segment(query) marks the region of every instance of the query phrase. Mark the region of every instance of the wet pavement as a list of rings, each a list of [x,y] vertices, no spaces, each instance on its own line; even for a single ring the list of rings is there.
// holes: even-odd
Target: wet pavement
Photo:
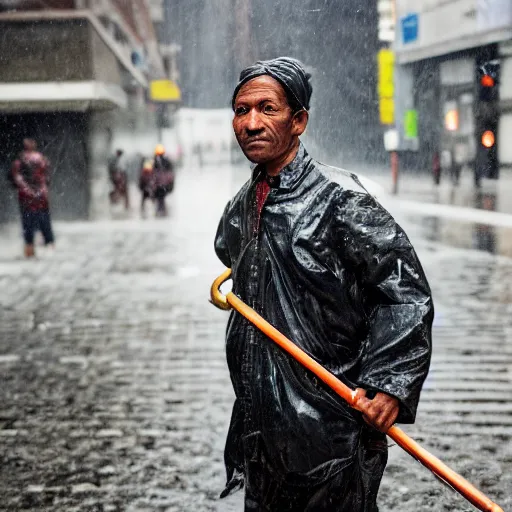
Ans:
[[[399,176],[397,199],[414,223],[422,226],[422,236],[430,240],[439,241],[451,246],[468,249],[475,249],[512,257],[512,177],[512,170],[505,169],[501,171],[499,180],[483,180],[481,188],[475,189],[470,169],[464,168],[458,184],[454,185],[448,176],[444,176],[439,185],[435,185],[432,176],[427,172],[402,171]],[[393,189],[390,171],[372,169],[366,173],[386,192],[390,193]]]
[[[242,511],[241,493],[220,503],[216,498],[224,483],[222,453],[233,397],[224,357],[223,339],[227,315],[208,304],[209,285],[223,269],[213,253],[212,240],[224,204],[248,172],[212,166],[201,171],[189,170],[179,175],[168,218],[140,220],[134,211],[131,219],[93,223],[56,224],[57,252],[29,262],[22,261],[18,227],[0,228],[0,368],[0,510],[95,511]],[[512,509],[512,259],[445,240],[428,227],[431,220],[396,211],[417,249],[433,288],[436,310],[432,369],[422,397],[417,424],[404,429],[508,510]],[[403,452],[394,446],[380,493],[381,511],[469,511],[474,509]]]
[[[432,173],[425,169],[420,170],[404,169],[399,170],[397,190],[398,197],[417,200],[423,202],[493,211],[506,214],[512,214],[512,203],[509,198],[512,194],[512,169],[502,168],[498,180],[482,179],[480,188],[476,189],[474,185],[473,175],[470,169],[466,167],[462,171],[458,183],[454,184],[448,176],[442,176],[439,185],[435,185]],[[374,180],[388,192],[392,193],[393,187],[390,169],[373,167],[369,168],[353,169]]]

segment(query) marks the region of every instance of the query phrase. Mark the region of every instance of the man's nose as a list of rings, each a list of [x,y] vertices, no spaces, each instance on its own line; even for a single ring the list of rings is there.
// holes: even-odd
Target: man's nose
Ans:
[[[260,132],[263,128],[262,121],[261,123],[261,118],[258,112],[252,109],[247,115],[245,128],[248,134],[254,134]]]

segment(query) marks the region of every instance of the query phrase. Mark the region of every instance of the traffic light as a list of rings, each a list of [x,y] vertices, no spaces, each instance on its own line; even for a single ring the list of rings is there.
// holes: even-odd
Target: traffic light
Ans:
[[[500,112],[499,103],[500,64],[498,60],[490,60],[480,64],[477,68],[477,101],[475,105],[475,134],[476,140],[475,181],[478,186],[482,178],[494,179],[498,179],[499,175],[499,166],[497,146],[497,131]]]
[[[492,148],[495,144],[495,135],[493,131],[491,130],[485,130],[482,135],[481,140],[481,142],[482,146],[488,149]]]
[[[485,102],[492,102],[498,100],[498,89],[500,74],[500,63],[496,60],[492,60],[484,63],[478,67],[477,79],[478,81],[479,100]]]
[[[476,176],[477,184],[481,178],[496,179],[499,177],[499,166],[497,150],[497,129],[498,125],[497,118],[489,120],[482,119],[477,121],[477,133]]]

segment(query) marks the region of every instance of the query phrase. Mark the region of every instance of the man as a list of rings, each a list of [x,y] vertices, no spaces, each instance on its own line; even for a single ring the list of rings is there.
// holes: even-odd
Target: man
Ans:
[[[122,157],[124,153],[121,149],[117,149],[114,156],[110,158],[108,165],[109,177],[114,189],[110,192],[109,196],[111,204],[116,204],[120,198],[124,199],[125,210],[129,210],[129,202],[128,179],[127,173],[122,164]]]
[[[36,142],[32,139],[23,139],[23,150],[13,163],[11,168],[10,179],[13,185],[17,188],[25,246],[24,251],[25,257],[30,258],[35,256],[34,240],[36,231],[40,230],[43,236],[45,245],[53,247],[54,243],[54,238],[49,210],[48,186],[49,182],[49,164],[47,159],[38,151]]]
[[[174,178],[175,178],[173,166],[169,158],[165,155],[166,151],[164,146],[162,144],[158,144],[155,149],[155,154],[153,166],[154,172],[154,180],[155,190],[154,195],[157,203],[156,214],[158,216],[167,216],[167,208],[165,200],[167,194],[173,191],[174,183]]]
[[[315,162],[298,139],[306,128],[312,87],[301,63],[288,57],[256,63],[242,72],[232,100],[234,112],[233,129],[246,158],[257,164],[250,179],[227,205],[219,225],[215,245],[218,258],[233,271],[233,291],[284,334],[345,383],[357,389],[358,402],[364,415],[354,410],[240,315],[233,311],[228,324],[226,345],[228,365],[236,396],[225,452],[228,482],[221,498],[237,487],[245,484],[245,511],[300,511],[377,512],[376,497],[387,458],[387,445],[384,433],[394,422],[413,423],[419,396],[430,362],[433,309],[430,290],[419,261],[406,235],[390,216],[360,184],[356,175]]]

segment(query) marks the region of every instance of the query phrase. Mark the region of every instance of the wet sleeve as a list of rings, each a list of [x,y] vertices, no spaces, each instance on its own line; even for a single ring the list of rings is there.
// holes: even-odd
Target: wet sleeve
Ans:
[[[227,268],[231,268],[232,264],[227,243],[227,232],[226,227],[228,212],[231,202],[229,202],[226,206],[223,214],[219,223],[214,243],[215,251],[218,257],[221,261]]]
[[[365,341],[358,384],[363,388],[383,392],[395,397],[400,401],[400,412],[397,421],[403,423],[414,422],[421,389],[429,369],[431,353],[431,331],[434,311],[430,288],[418,258],[407,236],[391,215],[368,194],[354,193],[344,200],[336,213],[341,226],[343,253],[355,272],[364,294],[365,311],[368,322],[368,335]]]

